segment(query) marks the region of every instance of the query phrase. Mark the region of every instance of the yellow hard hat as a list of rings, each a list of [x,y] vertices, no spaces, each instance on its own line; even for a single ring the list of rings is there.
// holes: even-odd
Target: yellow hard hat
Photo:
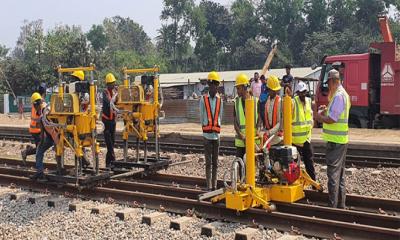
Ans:
[[[80,70],[76,71],[74,71],[71,75],[71,76],[75,76],[76,77],[82,81],[84,80],[84,72]]]
[[[235,88],[236,86],[245,85],[249,85],[249,78],[246,74],[240,73],[242,74],[237,75],[235,83]]]
[[[106,76],[105,80],[107,84],[110,83],[114,83],[116,80],[115,76],[111,73],[108,73]]]
[[[37,101],[37,100],[41,100],[42,99],[41,95],[37,92],[34,92],[31,97],[31,103],[33,103]]]
[[[218,73],[214,71],[211,71],[208,75],[207,80],[213,80],[219,82],[220,82],[220,77]]]
[[[272,90],[275,91],[277,91],[281,89],[281,87],[278,77],[274,76],[275,75],[270,75],[267,80],[267,87]]]

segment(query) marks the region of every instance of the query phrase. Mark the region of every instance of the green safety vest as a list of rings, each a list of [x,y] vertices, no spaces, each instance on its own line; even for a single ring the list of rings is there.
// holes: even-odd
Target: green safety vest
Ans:
[[[343,87],[339,87],[331,101],[329,103],[326,114],[328,115],[330,111],[330,110],[334,97],[340,95],[344,96],[345,102],[345,109],[340,115],[336,123],[330,124],[323,123],[323,132],[322,136],[324,141],[342,144],[347,144],[348,142],[348,123],[349,113],[351,105],[349,96]]]
[[[305,99],[305,109],[304,111],[303,105],[299,97],[295,95],[294,100],[294,106],[292,126],[292,143],[295,144],[302,144],[311,138],[312,122],[312,118],[311,99],[307,97]]]
[[[241,133],[245,135],[246,120],[245,116],[244,107],[242,103],[242,98],[240,97],[236,97],[235,102],[235,107],[236,119],[239,124],[240,130]],[[254,105],[255,118],[254,121],[255,121],[254,125],[255,127],[254,131],[256,136],[257,131],[257,127],[258,111],[257,113],[258,105],[258,98],[253,97],[255,102]],[[240,136],[236,134],[235,139],[235,147],[245,147],[245,143],[241,138],[240,140]],[[256,144],[260,144],[260,139],[255,140]]]

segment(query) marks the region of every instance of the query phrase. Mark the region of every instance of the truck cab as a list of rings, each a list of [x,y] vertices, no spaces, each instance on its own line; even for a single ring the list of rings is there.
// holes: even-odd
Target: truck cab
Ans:
[[[317,107],[321,105],[328,105],[328,89],[327,80],[328,72],[334,67],[333,65],[339,63],[342,67],[339,71],[341,75],[342,84],[350,96],[351,106],[349,121],[350,127],[375,128],[391,128],[400,127],[400,51],[394,40],[390,37],[384,37],[384,42],[371,43],[368,53],[339,55],[325,57],[322,61],[321,72],[316,94],[315,100]],[[389,31],[386,17],[382,19],[386,25],[386,29],[381,32]]]

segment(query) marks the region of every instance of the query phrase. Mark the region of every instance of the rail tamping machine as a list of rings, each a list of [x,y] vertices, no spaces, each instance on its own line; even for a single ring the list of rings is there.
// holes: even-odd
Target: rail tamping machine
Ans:
[[[124,128],[122,134],[123,141],[124,157],[122,161],[117,161],[113,163],[114,167],[119,169],[124,168],[142,168],[148,171],[155,171],[167,168],[170,162],[169,158],[160,157],[160,137],[159,124],[162,102],[162,93],[160,95],[159,68],[155,66],[154,68],[136,69],[131,69],[123,68],[124,80],[124,84],[118,87],[118,93],[117,102],[115,105],[124,122]],[[129,142],[129,136],[134,136],[136,139],[136,157],[132,158],[128,156]],[[149,135],[153,135],[155,155],[154,157],[149,157],[148,150]],[[131,82],[130,77],[140,76],[140,83]],[[143,157],[140,157],[140,142],[143,142]],[[161,96],[161,103],[158,101]]]
[[[276,146],[266,149],[268,143],[272,138],[265,142],[262,147],[263,153],[255,153],[254,109],[254,100],[252,96],[245,100],[246,134],[246,153],[245,160],[238,159],[233,162],[231,173],[231,183],[230,185],[225,182],[225,188],[217,190],[213,192],[205,194],[199,197],[200,200],[212,197],[211,201],[215,203],[225,199],[226,207],[233,210],[242,211],[246,210],[252,207],[262,207],[270,211],[275,210],[275,205],[271,203],[272,201],[291,203],[295,202],[305,197],[304,189],[309,186],[314,186],[317,190],[322,190],[321,185],[311,179],[304,169],[300,168],[300,157],[297,151],[296,147],[292,146],[292,114],[291,97],[287,95],[283,98],[283,106],[284,142],[283,146]],[[256,162],[258,161],[259,165],[265,167],[260,172],[258,177],[265,180],[256,183]],[[239,164],[242,164],[245,170],[245,177],[238,179],[237,172],[238,174]]]
[[[43,123],[45,128],[50,129],[56,135],[55,148],[56,152],[57,170],[55,174],[49,173],[47,178],[54,181],[59,182],[74,183],[80,186],[95,184],[109,178],[109,173],[101,171],[99,167],[99,144],[97,140],[96,123],[98,117],[96,111],[96,87],[94,77],[95,66],[91,65],[87,67],[66,68],[58,67],[57,70],[59,77],[58,92],[52,95],[50,101],[50,111],[44,114]],[[75,71],[80,71],[89,72],[90,78],[88,81],[80,81],[68,84],[68,88],[63,80],[65,75]],[[74,173],[68,173],[65,169],[65,150],[69,148],[73,152],[74,160]],[[83,156],[92,163],[92,168],[84,168],[82,162]],[[88,103],[84,110],[82,108],[82,95],[89,96]],[[91,149],[91,160],[85,153],[85,148]]]

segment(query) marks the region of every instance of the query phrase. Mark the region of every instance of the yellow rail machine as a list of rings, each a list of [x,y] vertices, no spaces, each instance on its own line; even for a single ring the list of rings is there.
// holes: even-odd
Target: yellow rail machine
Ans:
[[[124,128],[122,134],[124,145],[124,159],[113,163],[115,169],[126,168],[124,169],[135,168],[143,168],[148,171],[155,171],[167,168],[170,162],[169,158],[164,158],[160,157],[160,141],[159,122],[161,105],[159,101],[160,96],[163,97],[160,93],[159,72],[159,68],[155,66],[156,67],[143,69],[131,69],[123,68],[124,80],[124,84],[118,87],[118,94],[116,106],[117,110],[122,117],[124,122]],[[129,136],[134,136],[136,139],[136,157],[131,159],[128,155],[129,143]],[[148,153],[149,136],[152,135],[154,141],[155,157],[150,157]],[[143,157],[140,157],[140,142],[143,142]],[[140,76],[140,84],[134,81],[135,76]],[[131,82],[130,77],[134,80]]]
[[[55,135],[58,141],[55,141],[56,147],[57,173],[48,175],[48,179],[60,182],[65,182],[74,183],[80,186],[92,184],[109,178],[109,173],[99,171],[99,145],[97,141],[96,124],[97,117],[96,110],[96,89],[94,75],[95,65],[87,67],[63,68],[60,65],[57,69],[59,80],[58,93],[52,94],[50,102],[50,109],[44,118],[44,125],[47,129],[51,129]],[[64,162],[65,150],[69,148],[73,152],[74,158],[74,173],[67,173],[64,169]],[[76,71],[88,72],[90,77],[88,81],[85,80],[72,82],[68,84],[63,80]],[[84,157],[86,162],[93,166],[84,169],[82,162]],[[92,157],[90,159],[85,153],[85,148],[90,148]]]
[[[268,151],[266,148],[268,141],[262,146],[264,153],[255,153],[254,109],[254,101],[252,97],[245,100],[246,134],[246,152],[245,161],[237,159],[232,163],[231,176],[232,181],[230,185],[225,181],[225,188],[201,195],[200,194],[199,200],[210,198],[212,202],[217,202],[225,199],[226,207],[238,211],[243,211],[252,207],[262,207],[271,211],[275,209],[275,205],[271,203],[272,201],[291,203],[304,198],[304,188],[311,185],[317,189],[321,190],[321,186],[310,178],[304,169],[300,169],[300,158],[295,147],[292,146],[292,136],[291,121],[292,117],[291,110],[291,97],[285,96],[283,102],[283,106],[284,112],[283,116],[284,130],[284,146],[271,147]],[[266,168],[260,173],[266,180],[262,182],[256,182],[256,161],[265,161]],[[245,178],[238,179],[237,174],[240,164],[245,168]]]

